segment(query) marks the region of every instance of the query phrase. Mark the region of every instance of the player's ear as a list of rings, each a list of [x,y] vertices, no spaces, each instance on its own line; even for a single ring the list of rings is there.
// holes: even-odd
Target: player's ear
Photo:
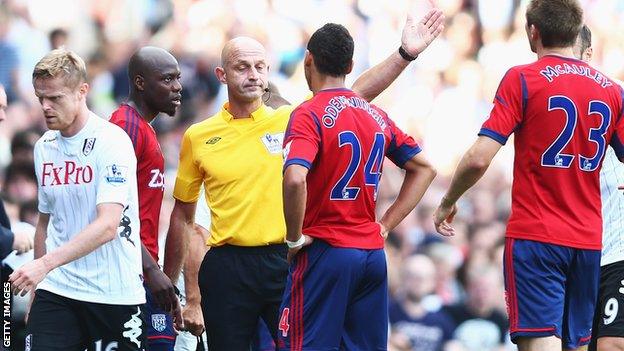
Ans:
[[[535,25],[531,24],[529,27],[529,33],[531,40],[535,41],[540,38],[540,34],[539,31]]]
[[[584,58],[585,61],[587,62],[591,61],[591,60],[593,56],[593,49],[592,47],[588,47],[583,54]]]
[[[87,95],[89,90],[89,86],[88,83],[85,82],[80,84],[79,85],[76,90],[78,92],[79,98],[79,99],[86,98],[86,94]]]
[[[223,67],[219,67],[219,66],[215,68],[215,71],[214,71],[217,78],[221,83],[226,84],[227,84],[226,77],[226,73]]]
[[[309,51],[310,50],[306,50],[305,52],[304,61],[304,66],[309,66],[313,64],[313,57]]]
[[[353,60],[351,60],[348,67],[347,66],[347,70],[345,74],[348,74],[352,72],[353,66]]]
[[[140,75],[136,75],[134,78],[134,84],[137,90],[139,91],[143,91],[145,90],[144,83],[144,78]]]

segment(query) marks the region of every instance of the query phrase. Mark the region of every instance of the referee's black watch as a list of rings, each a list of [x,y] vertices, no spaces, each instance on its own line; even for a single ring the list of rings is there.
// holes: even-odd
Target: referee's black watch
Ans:
[[[398,51],[402,58],[407,61],[414,61],[418,56],[419,55],[413,56],[411,55],[404,50],[402,46],[400,46]]]

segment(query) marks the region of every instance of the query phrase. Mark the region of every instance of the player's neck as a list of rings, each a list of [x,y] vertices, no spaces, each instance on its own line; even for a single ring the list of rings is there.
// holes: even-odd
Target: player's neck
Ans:
[[[312,78],[311,87],[313,94],[317,94],[320,91],[330,89],[345,88],[345,76],[334,77],[326,75],[318,75]]]
[[[553,55],[565,57],[576,58],[573,51],[573,47],[568,47],[550,48],[540,47],[542,48],[538,48],[537,52],[538,58],[541,58],[547,55]]]
[[[71,124],[71,125],[64,129],[60,130],[61,135],[66,138],[72,137],[79,133],[86,125],[90,115],[90,111],[85,104]]]
[[[128,100],[127,104],[132,107],[138,112],[141,117],[149,123],[151,123],[154,118],[158,115],[159,111],[154,111],[146,104],[144,100],[137,97],[135,93],[131,92]]]
[[[233,118],[246,118],[251,117],[251,114],[259,108],[262,104],[262,100],[261,98],[251,101],[246,101],[234,99],[229,98],[227,107],[227,111],[231,114]]]

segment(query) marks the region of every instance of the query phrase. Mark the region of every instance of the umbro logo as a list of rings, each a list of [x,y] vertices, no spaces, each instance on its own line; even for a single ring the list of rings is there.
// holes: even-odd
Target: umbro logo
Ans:
[[[223,138],[220,137],[213,137],[209,139],[206,142],[206,144],[215,144]]]

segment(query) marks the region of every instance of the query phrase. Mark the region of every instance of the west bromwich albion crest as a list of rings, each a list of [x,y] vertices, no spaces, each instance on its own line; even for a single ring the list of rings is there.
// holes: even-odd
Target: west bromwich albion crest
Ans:
[[[159,332],[163,332],[166,328],[166,318],[165,314],[154,314],[151,316],[152,320],[152,325],[155,330]]]
[[[96,139],[97,138],[86,138],[84,141],[82,151],[84,156],[88,156],[92,150],[93,150]]]

